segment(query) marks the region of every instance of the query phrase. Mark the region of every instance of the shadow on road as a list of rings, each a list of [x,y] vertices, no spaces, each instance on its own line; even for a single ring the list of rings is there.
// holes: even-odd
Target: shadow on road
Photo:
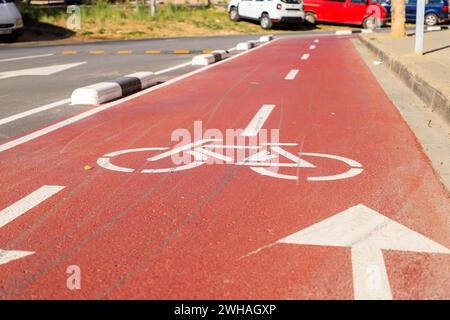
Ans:
[[[41,22],[41,15],[49,15],[59,17],[65,13],[65,9],[61,8],[42,8],[42,10],[28,11],[21,9],[21,11],[25,27],[23,33],[16,39],[13,37],[0,37],[0,43],[12,43],[10,42],[19,43],[41,41],[48,41],[65,39],[73,36],[75,32],[59,26],[47,23]],[[23,7],[19,5],[19,9]]]

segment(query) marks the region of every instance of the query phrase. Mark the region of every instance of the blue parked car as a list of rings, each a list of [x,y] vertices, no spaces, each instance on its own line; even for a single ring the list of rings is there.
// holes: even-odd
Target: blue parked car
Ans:
[[[438,24],[449,20],[449,0],[426,0],[425,13],[425,24],[429,26],[433,26]],[[406,21],[411,22],[415,22],[416,18],[416,10],[417,0],[406,0],[406,8],[405,13],[406,17]],[[387,17],[390,21],[391,15],[391,0],[382,0],[381,5],[386,8],[387,13]]]

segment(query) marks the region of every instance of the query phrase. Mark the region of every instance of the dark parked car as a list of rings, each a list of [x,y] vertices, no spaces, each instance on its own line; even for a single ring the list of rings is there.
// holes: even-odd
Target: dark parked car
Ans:
[[[449,20],[449,0],[426,0],[425,13],[425,24],[429,26],[433,26],[438,24]],[[406,0],[406,9],[405,7],[406,20],[409,22],[416,22],[416,12],[417,0]],[[388,19],[390,19],[391,13],[391,4],[390,0],[382,0],[381,4],[385,7],[387,11]]]

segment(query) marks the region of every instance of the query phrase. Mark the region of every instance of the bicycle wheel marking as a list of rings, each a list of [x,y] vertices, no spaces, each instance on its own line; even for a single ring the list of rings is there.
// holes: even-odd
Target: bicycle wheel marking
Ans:
[[[193,161],[189,163],[184,163],[167,168],[152,168],[142,169],[140,173],[148,174],[161,173],[172,173],[185,170],[193,169],[207,163],[209,159],[217,160],[221,163],[231,165],[247,166],[253,171],[261,175],[282,179],[291,180],[299,180],[298,169],[295,175],[291,175],[277,172],[278,168],[307,168],[312,169],[317,168],[317,166],[301,158],[301,156],[323,158],[341,162],[350,168],[344,172],[326,176],[308,176],[302,175],[306,181],[330,181],[346,179],[354,177],[363,172],[364,168],[360,163],[352,159],[341,156],[322,153],[301,152],[296,155],[281,148],[281,146],[298,146],[294,143],[265,143],[260,146],[250,146],[213,144],[222,141],[219,139],[205,139],[170,149],[167,147],[153,147],[128,149],[112,152],[104,155],[97,160],[98,165],[108,170],[126,173],[130,173],[135,172],[135,168],[122,167],[112,163],[112,158],[131,153],[154,151],[165,151],[157,155],[145,158],[147,162],[153,162],[164,159],[183,152],[194,157]],[[213,151],[215,148],[224,149],[254,149],[265,148],[242,160],[237,161],[233,158]],[[280,155],[292,162],[288,163],[272,162],[274,159],[278,159]]]

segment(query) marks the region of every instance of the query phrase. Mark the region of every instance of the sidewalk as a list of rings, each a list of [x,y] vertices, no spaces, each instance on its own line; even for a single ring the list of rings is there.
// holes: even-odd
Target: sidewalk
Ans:
[[[377,53],[379,59],[383,61],[407,86],[435,112],[441,116],[450,125],[450,31],[425,32],[424,56],[419,56],[414,53],[415,36],[412,35],[401,39],[392,38],[389,34],[361,34],[359,37],[368,48]]]

